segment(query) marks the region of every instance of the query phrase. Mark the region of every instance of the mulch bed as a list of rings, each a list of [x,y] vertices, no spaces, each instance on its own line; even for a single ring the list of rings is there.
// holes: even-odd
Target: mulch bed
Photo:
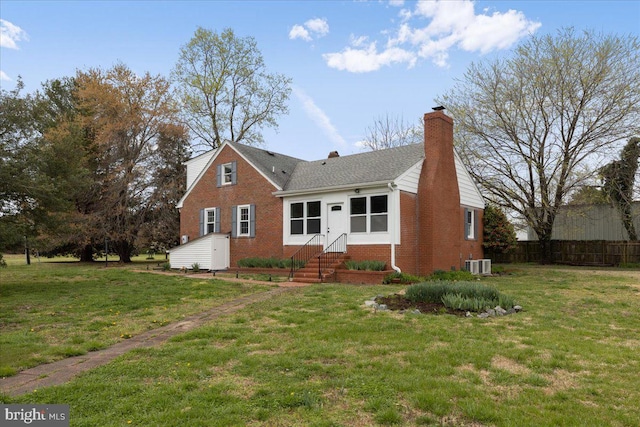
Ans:
[[[374,300],[379,304],[385,304],[389,310],[398,311],[404,311],[417,309],[424,314],[451,314],[459,316],[466,316],[466,311],[450,309],[446,307],[441,303],[414,302],[407,299],[402,294],[395,294],[383,297],[378,297]]]

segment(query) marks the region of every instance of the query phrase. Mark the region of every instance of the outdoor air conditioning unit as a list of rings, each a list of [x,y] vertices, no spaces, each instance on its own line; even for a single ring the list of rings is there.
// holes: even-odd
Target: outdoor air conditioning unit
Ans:
[[[481,274],[480,273],[480,261],[478,260],[466,260],[465,263],[465,269],[475,275]]]
[[[491,273],[491,259],[482,259],[480,260],[479,261],[479,273],[483,275],[490,275]]]
[[[181,244],[185,244],[188,243],[189,239],[188,235],[182,235],[181,238]]]

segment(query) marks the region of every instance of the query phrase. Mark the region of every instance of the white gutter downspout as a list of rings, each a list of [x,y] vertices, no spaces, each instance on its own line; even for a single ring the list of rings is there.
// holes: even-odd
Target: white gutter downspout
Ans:
[[[396,221],[394,217],[391,226],[391,268],[397,272],[401,274],[401,269],[395,265],[396,257],[395,247],[396,233]],[[394,191],[394,185],[389,181],[388,187],[392,195]]]

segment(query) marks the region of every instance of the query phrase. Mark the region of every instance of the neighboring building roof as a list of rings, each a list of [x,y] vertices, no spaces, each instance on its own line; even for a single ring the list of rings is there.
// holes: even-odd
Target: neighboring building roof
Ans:
[[[306,162],[303,160],[277,153],[250,146],[237,143],[229,143],[233,147],[244,156],[257,168],[265,175],[274,181],[280,188],[284,188],[287,182],[290,178],[297,164]]]
[[[413,144],[394,148],[338,157],[334,157],[310,162],[302,162],[298,163],[289,181],[283,191],[300,191],[310,189],[355,185],[386,181],[390,182],[397,178],[418,162],[424,158],[423,144]]]

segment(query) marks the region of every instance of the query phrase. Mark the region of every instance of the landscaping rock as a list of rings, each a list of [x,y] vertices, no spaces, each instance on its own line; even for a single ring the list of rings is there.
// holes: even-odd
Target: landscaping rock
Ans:
[[[377,308],[378,310],[383,311],[388,310],[388,308],[386,304],[379,304]]]
[[[481,318],[487,318],[489,317],[489,313],[485,312],[478,314],[478,317]]]
[[[366,301],[365,302],[365,306],[368,307],[372,307],[377,308],[378,304],[374,301],[372,300],[368,300]]]
[[[496,313],[496,315],[501,316],[505,315],[508,312],[501,307],[500,306],[496,306],[494,309]]]
[[[522,307],[520,305],[516,305],[512,308],[517,312],[518,312],[522,311]]]

